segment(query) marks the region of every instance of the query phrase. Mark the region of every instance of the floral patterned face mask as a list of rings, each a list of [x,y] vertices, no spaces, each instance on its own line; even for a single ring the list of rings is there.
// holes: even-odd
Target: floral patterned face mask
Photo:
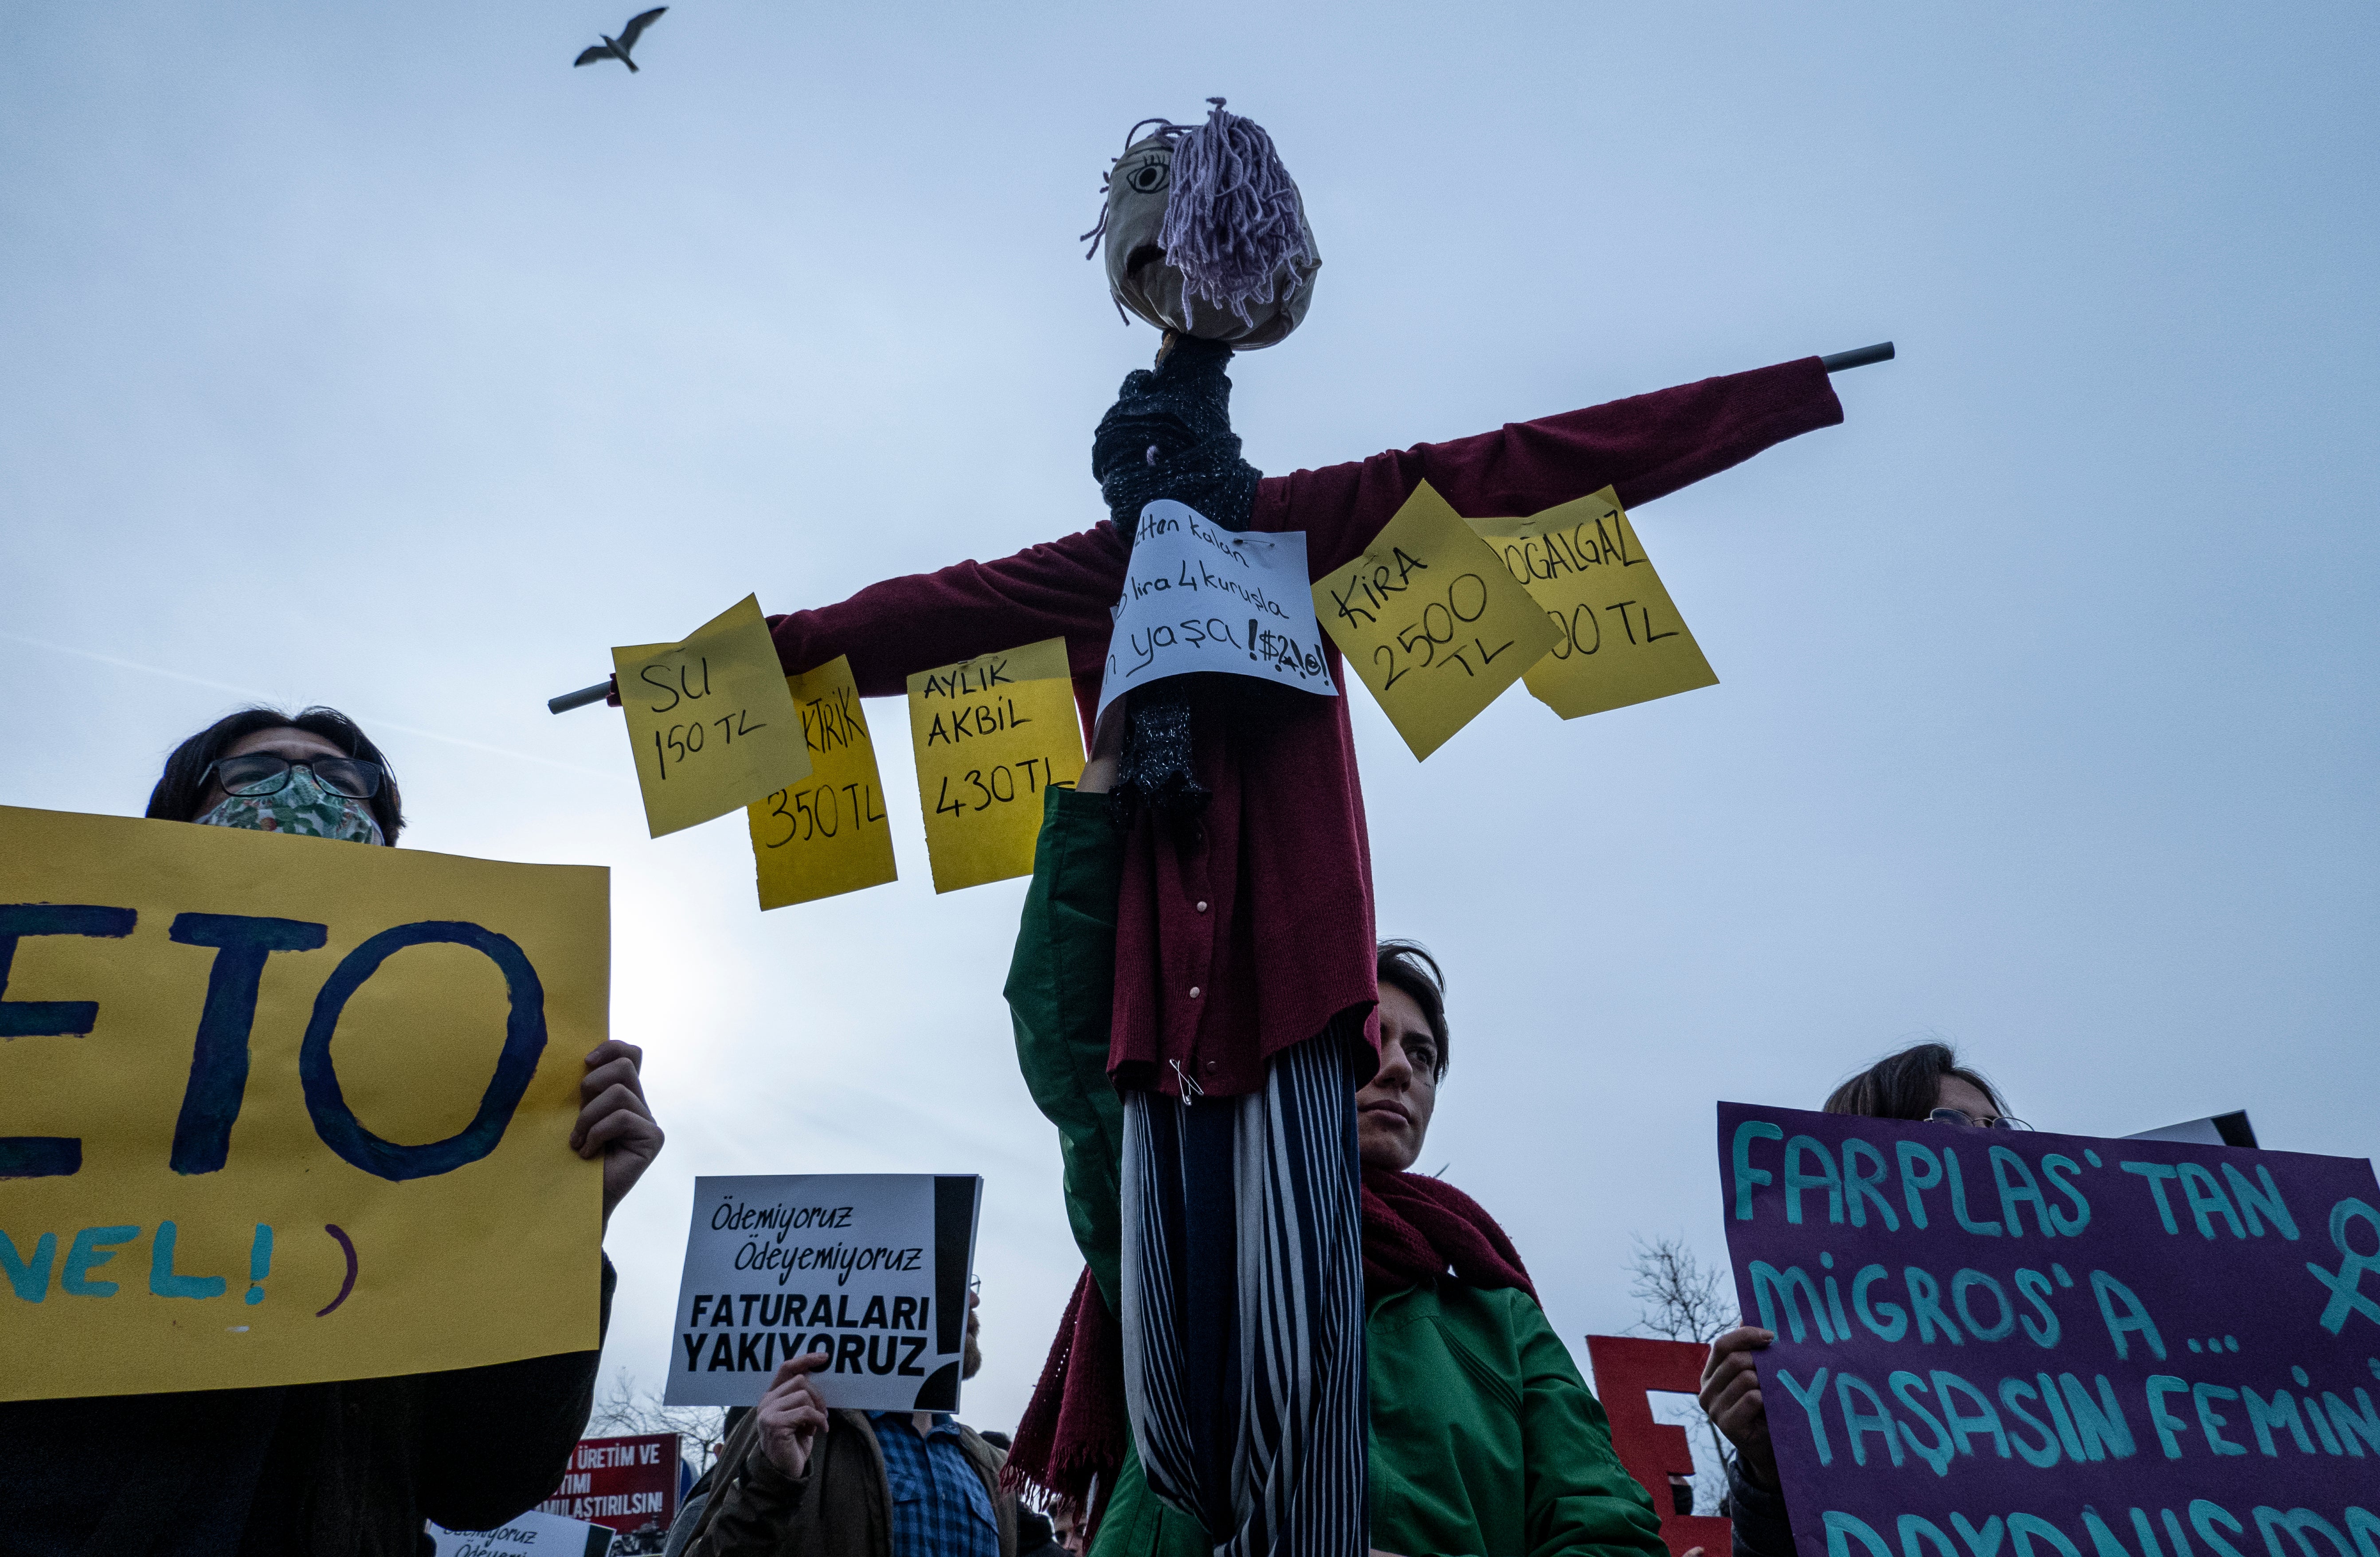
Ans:
[[[309,769],[292,768],[282,789],[268,795],[231,796],[196,820],[200,823],[382,845],[384,837],[366,801],[335,794],[317,783]]]

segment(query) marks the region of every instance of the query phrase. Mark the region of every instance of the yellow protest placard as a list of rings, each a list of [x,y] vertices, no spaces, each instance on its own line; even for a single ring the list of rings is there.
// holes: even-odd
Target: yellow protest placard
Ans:
[[[842,894],[897,879],[874,748],[847,657],[785,679],[813,764],[808,777],[747,808],[762,910]]]
[[[586,1053],[604,1039],[608,1001],[608,882],[602,869],[507,864],[228,828],[0,808],[0,1399],[265,1386],[464,1368],[597,1346],[601,1170],[568,1149]]]
[[[1427,482],[1422,482],[1360,557],[1314,583],[1318,617],[1418,758],[1425,759],[1484,709],[1558,641],[1552,625],[1488,547]]]
[[[1524,680],[1530,692],[1566,720],[1717,684],[1718,679],[1678,612],[1610,486],[1597,493],[1523,519],[1472,519],[1469,525],[1501,555],[1512,578],[1526,588],[1558,632],[1553,650],[1529,668]]]
[[[920,673],[908,677],[908,708],[931,867],[938,894],[1031,872],[1046,787],[1075,784],[1085,762],[1082,736],[1063,638],[1053,639]]]
[[[677,644],[623,646],[612,651],[651,836],[659,837],[746,807],[810,774],[810,760],[775,649],[756,598],[748,596]]]

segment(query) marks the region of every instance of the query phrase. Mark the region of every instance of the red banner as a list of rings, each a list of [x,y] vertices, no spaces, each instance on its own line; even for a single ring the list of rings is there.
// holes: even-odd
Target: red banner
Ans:
[[[622,1535],[666,1532],[676,1513],[680,1444],[676,1433],[586,1439],[576,1446],[556,1493],[538,1506],[540,1511],[603,1526]]]

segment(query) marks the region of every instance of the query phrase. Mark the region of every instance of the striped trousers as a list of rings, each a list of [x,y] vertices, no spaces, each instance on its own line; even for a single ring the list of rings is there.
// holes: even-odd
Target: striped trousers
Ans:
[[[1123,1094],[1122,1315],[1127,1406],[1139,1459],[1152,1492],[1201,1523],[1218,1557],[1364,1557],[1368,1549],[1367,1415],[1360,1188],[1352,1071],[1343,1037],[1331,1029],[1275,1056],[1263,1092],[1228,1099],[1182,1101],[1137,1090]]]

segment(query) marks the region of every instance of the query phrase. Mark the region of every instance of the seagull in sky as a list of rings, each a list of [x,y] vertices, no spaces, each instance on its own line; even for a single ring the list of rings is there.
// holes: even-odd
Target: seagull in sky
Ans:
[[[608,58],[616,58],[633,73],[639,69],[631,57],[632,50],[644,30],[667,9],[665,6],[642,12],[630,19],[617,38],[602,34],[602,44],[585,49],[574,61],[575,67],[582,67]]]

